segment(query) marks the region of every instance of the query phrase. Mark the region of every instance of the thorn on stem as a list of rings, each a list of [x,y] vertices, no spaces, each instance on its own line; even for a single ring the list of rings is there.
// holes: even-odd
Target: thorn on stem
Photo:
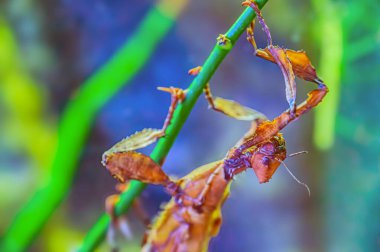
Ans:
[[[202,66],[198,66],[194,68],[193,68],[188,71],[188,74],[193,76],[197,76],[200,72],[202,68]]]
[[[232,43],[230,39],[225,35],[223,34],[219,34],[219,36],[217,38],[217,44],[219,48],[226,50],[230,50],[232,47]]]

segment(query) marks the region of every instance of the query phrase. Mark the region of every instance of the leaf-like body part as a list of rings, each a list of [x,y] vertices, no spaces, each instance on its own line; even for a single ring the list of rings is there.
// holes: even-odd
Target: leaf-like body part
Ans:
[[[283,49],[279,47],[275,46],[268,46],[268,49],[270,53],[274,59],[276,63],[280,68],[283,74],[283,75],[285,82],[286,98],[289,104],[291,112],[292,111],[294,111],[296,107],[296,102],[295,104],[296,98],[296,85],[295,78],[291,63],[287,56],[286,51]]]
[[[315,82],[315,83],[319,84],[321,81],[318,77],[315,69],[305,51],[296,51],[288,49],[286,49],[286,54],[292,65],[294,73],[296,74],[296,76],[307,81]]]
[[[117,179],[123,183],[127,180],[138,180],[144,183],[157,184],[166,185],[170,180],[169,178],[162,169],[160,165],[156,164],[150,157],[140,153],[132,151],[127,152],[115,152],[107,156],[104,164],[113,177]]]
[[[266,120],[266,116],[261,113],[257,111],[242,105],[232,100],[229,100],[218,97],[216,97],[213,101],[216,110],[217,110],[231,117],[239,120],[243,120],[252,121],[258,119],[262,119]]]
[[[103,165],[105,165],[104,161],[105,162],[108,156],[115,153],[126,152],[138,149],[143,148],[155,142],[158,138],[163,136],[164,132],[160,129],[155,129],[147,128],[137,132],[130,136],[124,139],[117,143],[103,154],[102,161]]]
[[[305,80],[308,81],[314,82],[318,84],[322,82],[320,78],[317,76],[316,71],[305,51],[296,51],[289,49],[285,49],[285,54],[286,52],[287,57],[290,61],[293,70],[295,75],[300,78]],[[266,49],[259,49],[255,52],[257,56],[272,62],[276,63],[268,48],[264,48]]]
[[[142,251],[166,251],[170,252],[177,251],[198,251],[200,252],[207,251],[209,242],[212,237],[218,234],[222,222],[221,211],[221,207],[229,194],[229,189],[230,181],[225,180],[223,169],[223,161],[217,161],[198,168],[178,181],[178,184],[186,195],[195,199],[202,193],[206,185],[209,185],[209,189],[204,196],[204,200],[202,204],[198,206],[194,206],[194,202],[185,199],[181,204],[176,204],[173,199],[167,204],[157,218],[149,231]],[[211,175],[213,179],[210,181]]]
[[[257,49],[256,52],[256,56],[257,56],[264,59],[273,62],[271,63],[276,63],[273,57],[269,51],[268,48],[264,48],[266,49]]]
[[[264,183],[269,182],[275,172],[279,166],[280,164],[280,162],[276,160],[271,160],[269,161],[273,164],[269,165],[265,165],[261,163],[257,163],[253,168],[254,171],[259,181],[259,183]],[[257,158],[257,160],[261,160],[262,158],[262,154],[256,154],[255,153],[254,158]]]

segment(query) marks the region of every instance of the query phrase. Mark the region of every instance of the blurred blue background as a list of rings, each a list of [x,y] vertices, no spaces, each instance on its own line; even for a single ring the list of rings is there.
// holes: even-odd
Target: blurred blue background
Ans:
[[[286,48],[306,50],[321,77],[331,89],[321,107],[288,126],[284,131],[288,153],[308,150],[309,154],[286,159],[286,163],[297,177],[310,186],[311,196],[280,167],[269,183],[260,186],[252,170],[240,175],[232,185],[231,196],[223,206],[223,224],[219,235],[211,241],[210,251],[380,251],[380,119],[378,115],[380,108],[380,38],[379,1],[290,0],[286,1],[269,1],[263,10],[264,17],[271,30],[275,43]],[[9,0],[0,2],[0,234],[5,232],[15,214],[49,176],[57,145],[57,129],[62,115],[83,82],[100,69],[133,35],[145,16],[157,2],[149,0],[82,1],[64,0],[53,1]],[[88,137],[80,151],[73,184],[63,204],[57,209],[32,246],[31,251],[70,251],[79,246],[83,237],[104,209],[104,199],[114,192],[115,182],[100,163],[102,153],[115,143],[133,132],[148,127],[158,128],[162,126],[170,101],[169,95],[156,90],[156,86],[174,86],[186,88],[194,78],[186,74],[189,69],[202,64],[213,47],[218,33],[224,33],[243,10],[240,1],[181,1],[185,6],[180,10],[173,26],[159,43],[141,70],[101,107],[88,130]],[[287,108],[282,75],[277,66],[254,56],[252,48],[243,35],[211,80],[211,89],[215,95],[238,101],[273,118]],[[180,177],[201,165],[221,158],[245,132],[250,124],[234,120],[208,109],[206,101],[200,98],[167,157],[164,168],[169,174]],[[170,199],[161,187],[150,186],[141,196],[144,207],[152,218],[157,212],[161,203]],[[134,235],[132,242],[120,239],[124,247],[122,251],[137,251],[145,229],[132,210],[129,217]],[[313,86],[298,79],[298,101],[302,101]],[[258,47],[265,47],[266,40],[262,31],[256,28]],[[109,251],[108,244],[103,244],[99,251]],[[82,114],[79,110],[76,122],[80,126]],[[70,131],[77,131],[74,123]],[[147,32],[146,41],[152,39]],[[157,28],[151,23],[152,32]],[[143,151],[148,154],[152,148]]]

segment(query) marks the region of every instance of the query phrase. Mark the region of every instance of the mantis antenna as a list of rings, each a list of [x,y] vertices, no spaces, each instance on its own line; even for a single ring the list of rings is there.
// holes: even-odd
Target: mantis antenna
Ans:
[[[310,198],[311,195],[311,192],[309,186],[305,183],[300,181],[290,170],[282,160],[276,158],[277,161],[283,164],[286,169],[288,172],[292,177],[295,181],[301,185],[303,185],[307,190]],[[299,154],[301,154],[300,151]]]
[[[293,153],[288,155],[287,157],[291,157],[296,156],[302,154],[308,154],[308,151],[298,151],[300,152]]]

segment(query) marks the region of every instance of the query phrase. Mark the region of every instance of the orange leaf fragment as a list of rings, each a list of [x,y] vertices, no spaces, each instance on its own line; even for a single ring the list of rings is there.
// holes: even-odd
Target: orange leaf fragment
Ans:
[[[127,180],[138,180],[144,183],[158,184],[162,185],[166,185],[170,181],[169,177],[165,174],[160,165],[154,162],[150,157],[140,153],[133,151],[123,152],[120,153],[116,152],[108,155],[104,163],[104,164],[113,177],[123,183]]]
[[[266,120],[266,119],[265,115],[264,115],[259,112],[248,107],[242,105],[232,100],[224,99],[219,97],[215,97],[214,101],[213,99],[214,108],[219,111],[231,117],[239,120],[243,120],[252,121],[260,118]]]

